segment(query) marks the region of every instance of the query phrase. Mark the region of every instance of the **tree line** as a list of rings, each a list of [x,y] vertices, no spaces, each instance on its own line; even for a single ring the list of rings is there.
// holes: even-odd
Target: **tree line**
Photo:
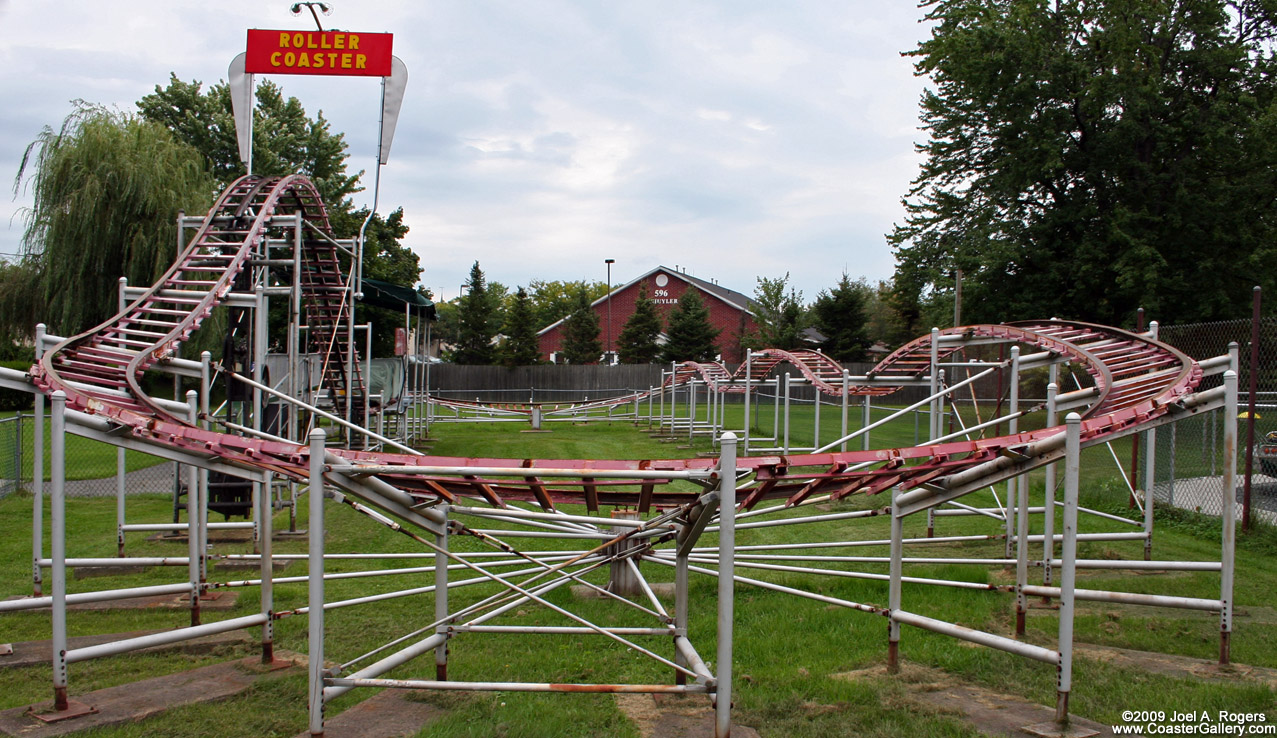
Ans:
[[[476,260],[458,299],[440,305],[436,336],[444,346],[443,357],[458,364],[519,366],[543,363],[538,333],[562,320],[562,345],[557,358],[569,364],[592,364],[607,360],[600,337],[599,316],[591,304],[608,293],[608,285],[600,282],[531,282],[528,288],[520,286],[513,292],[500,282],[490,282]],[[868,348],[878,341],[892,346],[908,339],[905,322],[892,305],[889,284],[854,280],[844,273],[836,286],[820,292],[812,303],[804,303],[801,292],[791,287],[788,273],[778,278],[758,277],[752,307],[756,326],[742,335],[729,336],[742,349],[817,349],[840,361],[866,360]],[[644,281],[639,284],[634,309],[616,337],[617,361],[628,364],[680,361],[709,361],[718,358],[720,330],[711,325],[709,309],[698,288],[688,287],[664,323]]]
[[[926,161],[904,200],[908,213],[888,237],[896,252],[893,299],[915,329],[949,325],[960,272],[963,323],[1058,317],[1129,326],[1140,306],[1162,322],[1196,322],[1248,317],[1253,286],[1274,287],[1277,255],[1277,59],[1277,4],[1240,0],[928,0],[921,4],[932,27],[930,37],[911,52],[917,74],[930,80],[921,102],[921,122],[930,136],[919,148]]]

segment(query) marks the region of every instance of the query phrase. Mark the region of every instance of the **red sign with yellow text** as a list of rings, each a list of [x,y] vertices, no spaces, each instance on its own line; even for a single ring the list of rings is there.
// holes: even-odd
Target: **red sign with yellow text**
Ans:
[[[296,31],[248,29],[245,69],[247,73],[365,76],[391,76],[392,43],[393,33],[355,33],[340,31]]]

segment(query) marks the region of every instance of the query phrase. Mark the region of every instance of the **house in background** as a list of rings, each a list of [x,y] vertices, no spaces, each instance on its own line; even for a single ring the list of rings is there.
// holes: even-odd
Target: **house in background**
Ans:
[[[608,355],[615,355],[619,334],[634,311],[640,284],[646,282],[648,297],[654,301],[663,326],[668,324],[668,318],[686,289],[698,289],[709,311],[709,323],[720,332],[715,342],[723,362],[731,364],[743,361],[742,338],[755,330],[754,302],[745,295],[712,282],[663,266],[659,266],[613,290],[610,294],[592,302],[592,308],[599,317],[600,332],[599,339]],[[547,360],[562,349],[564,318],[539,331],[541,358]]]

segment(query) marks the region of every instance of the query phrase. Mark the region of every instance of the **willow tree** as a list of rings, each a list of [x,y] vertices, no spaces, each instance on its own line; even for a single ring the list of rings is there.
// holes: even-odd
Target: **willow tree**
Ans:
[[[26,149],[14,183],[15,193],[30,188],[34,205],[24,210],[25,228],[19,267],[0,273],[0,330],[10,335],[29,335],[37,318],[47,323],[51,331],[68,336],[97,324],[116,312],[118,280],[122,275],[135,285],[151,285],[173,261],[176,250],[176,215],[179,210],[200,214],[209,208],[218,188],[198,151],[178,141],[161,125],[105,108],[79,102],[57,131],[47,126]]]

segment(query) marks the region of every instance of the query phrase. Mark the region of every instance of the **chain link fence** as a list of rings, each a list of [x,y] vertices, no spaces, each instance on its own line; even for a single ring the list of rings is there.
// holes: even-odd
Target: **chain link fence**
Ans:
[[[117,448],[108,444],[68,434],[66,448],[67,497],[111,497],[117,493]],[[29,413],[0,418],[0,500],[21,489],[30,490],[33,476],[34,418]],[[126,454],[126,494],[172,494],[174,489],[174,464],[146,454],[131,451]],[[49,479],[50,460],[48,455],[50,424],[46,416],[45,425],[45,480]]]
[[[1274,522],[1277,517],[1277,477],[1267,474],[1259,458],[1255,458],[1250,478],[1245,477],[1247,450],[1261,441],[1267,433],[1277,431],[1277,339],[1277,318],[1265,318],[1260,320],[1257,371],[1251,369],[1252,321],[1238,320],[1160,327],[1159,339],[1198,360],[1226,354],[1233,343],[1239,347],[1239,401],[1240,407],[1237,470],[1237,489],[1233,492],[1238,520],[1244,514],[1240,504],[1249,481],[1252,518]],[[1225,496],[1222,477],[1225,460],[1223,452],[1224,409],[1190,417],[1157,430],[1152,484],[1146,478],[1146,464],[1141,460],[1139,470],[1143,489],[1152,489],[1156,502],[1215,516],[1222,514]],[[1222,377],[1217,376],[1204,379],[1203,390],[1220,385]],[[1249,411],[1252,378],[1255,386],[1253,417]],[[1148,454],[1148,440],[1146,436],[1141,443],[1141,458]]]
[[[23,431],[22,416],[16,415],[12,417],[0,419],[0,500],[18,489],[22,484],[24,475],[22,429]],[[28,469],[26,476],[30,474]]]

